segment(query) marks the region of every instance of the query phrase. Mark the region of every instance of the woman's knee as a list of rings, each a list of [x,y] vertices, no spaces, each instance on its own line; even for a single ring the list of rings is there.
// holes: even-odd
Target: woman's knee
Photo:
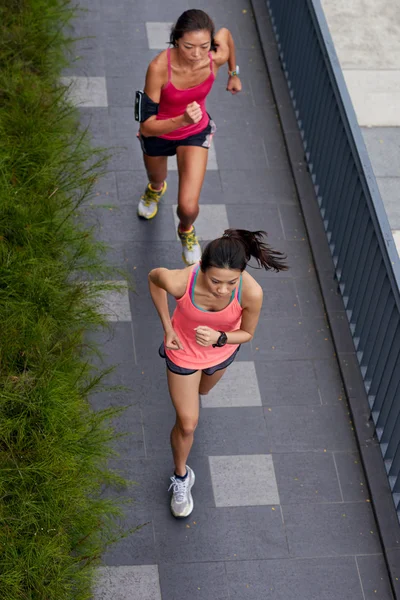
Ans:
[[[180,432],[183,437],[187,437],[193,435],[193,434],[197,427],[198,422],[198,418],[189,418],[187,419],[177,419],[176,425]]]
[[[179,201],[177,210],[177,214],[180,219],[191,219],[195,220],[197,218],[199,211],[199,205],[197,200],[195,201]]]

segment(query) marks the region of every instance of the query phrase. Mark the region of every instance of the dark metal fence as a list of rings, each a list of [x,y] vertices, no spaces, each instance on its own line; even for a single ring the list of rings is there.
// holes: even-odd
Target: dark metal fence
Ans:
[[[307,162],[311,173],[349,322],[374,421],[397,511],[400,516],[400,264],[387,218],[372,169],[319,0],[267,0],[283,69],[286,77],[302,138]]]

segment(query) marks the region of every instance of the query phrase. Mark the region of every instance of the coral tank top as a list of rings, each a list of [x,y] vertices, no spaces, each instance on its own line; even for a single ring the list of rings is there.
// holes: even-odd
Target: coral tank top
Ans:
[[[228,306],[219,311],[207,311],[196,306],[194,302],[194,292],[200,264],[195,264],[189,276],[185,294],[177,300],[177,305],[172,317],[172,324],[183,345],[183,350],[172,350],[165,348],[165,352],[169,359],[180,367],[199,370],[217,365],[228,359],[239,346],[230,343],[222,347],[202,346],[196,342],[194,329],[199,326],[207,326],[218,331],[230,332],[240,329],[242,317],[242,308],[240,304],[242,277],[238,286],[232,293],[232,297]]]
[[[215,78],[213,71],[213,64],[211,52],[209,53],[210,63],[210,74],[207,79],[198,85],[184,90],[177,89],[172,83],[171,78],[172,71],[171,66],[171,57],[170,48],[167,49],[168,69],[168,81],[161,91],[157,120],[164,120],[179,116],[185,113],[187,105],[195,101],[200,105],[203,116],[199,123],[184,126],[168,134],[159,135],[160,138],[174,140],[181,140],[200,132],[206,128],[209,122],[209,117],[206,110],[206,98],[212,88]]]

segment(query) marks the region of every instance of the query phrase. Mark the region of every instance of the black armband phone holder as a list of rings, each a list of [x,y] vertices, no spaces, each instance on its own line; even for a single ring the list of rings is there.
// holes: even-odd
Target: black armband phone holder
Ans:
[[[135,120],[141,123],[145,121],[152,116],[158,113],[159,104],[152,101],[148,95],[142,90],[137,90],[135,97]]]

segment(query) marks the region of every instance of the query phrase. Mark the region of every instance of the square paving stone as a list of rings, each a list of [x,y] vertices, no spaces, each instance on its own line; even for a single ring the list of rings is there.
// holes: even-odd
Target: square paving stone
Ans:
[[[383,555],[376,555],[374,556],[357,556],[356,559],[362,584],[365,600],[371,600],[379,598],[379,600],[393,600],[393,595],[391,589],[387,567]]]
[[[341,494],[334,461],[331,453],[314,453],[298,452],[296,453],[274,453],[273,459],[280,497],[282,504],[298,504],[330,502],[339,502],[343,500]]]
[[[213,408],[201,409],[199,422],[190,456],[261,454],[268,454],[269,442],[267,438],[265,424],[262,414],[262,409],[258,407],[249,407],[247,408]],[[165,409],[164,413],[160,416],[160,411],[144,407],[143,414],[147,455],[150,457],[160,455],[170,451],[170,432],[175,421],[175,415],[172,408]]]
[[[279,207],[280,214],[284,232],[286,239],[291,240],[303,240],[306,236],[305,226],[301,210],[299,206],[294,206],[282,204]]]
[[[121,289],[114,291],[108,291],[101,294],[100,302],[101,302],[100,312],[110,321],[132,321],[129,299],[128,286],[127,281],[116,281],[110,283],[115,283]]]
[[[111,445],[118,453],[121,458],[128,459],[145,457],[146,453],[142,423],[142,417],[141,412],[136,406],[129,406],[118,415],[113,418],[110,423],[116,435],[122,435],[114,440]]]
[[[282,177],[282,175],[275,172],[270,172],[264,169],[258,170],[253,170],[251,166],[249,170],[244,170],[239,162],[240,169],[236,168],[230,169],[220,168],[220,175],[223,188],[229,199],[225,201],[234,204],[239,204],[250,199],[252,204],[260,204],[264,205],[271,202],[286,202],[292,204],[297,203],[295,188],[292,177]]]
[[[334,358],[334,349],[326,321],[321,318],[302,317],[298,318],[275,318],[263,318],[259,323],[254,337],[252,341],[253,355],[253,360],[267,360],[301,359]]]
[[[377,181],[379,189],[389,220],[390,225],[392,230],[400,230],[400,221],[399,198],[398,194],[399,186],[399,177],[378,177]]]
[[[212,141],[210,147],[208,150],[208,154],[207,171],[214,171],[218,170],[218,165],[215,148]],[[177,159],[176,155],[174,156],[168,157],[168,171],[178,171]]]
[[[108,116],[108,109],[103,107],[96,107],[92,108],[86,107],[79,107],[79,118],[82,131],[88,129],[90,139],[93,146],[109,149],[111,145],[111,135],[110,124]]]
[[[200,212],[195,224],[196,233],[199,240],[212,240],[222,236],[224,231],[229,228],[229,224],[225,205],[221,204],[220,205],[202,204],[200,208]],[[177,231],[179,220],[176,213],[177,205],[173,205],[172,207],[175,224],[175,232]],[[179,240],[177,233],[175,233],[176,239]]]
[[[333,451],[355,451],[355,445],[354,435],[345,410],[340,406],[299,406],[294,410],[289,406],[278,406],[265,410],[269,452],[276,452]]]
[[[130,79],[122,76],[117,77],[110,75],[106,77],[106,81],[108,101],[110,107],[134,107],[135,90]]]
[[[377,177],[398,177],[400,170],[400,127],[374,127],[372,128],[362,128],[362,132],[369,156],[371,160],[374,172]]]
[[[173,24],[172,22],[146,22],[146,31],[147,35],[148,45],[150,49],[167,49]]]
[[[227,205],[227,211],[230,227],[246,229],[253,231],[262,230],[266,231],[269,240],[282,240],[284,237],[277,204],[276,206],[265,205],[262,209],[257,205],[252,205],[248,200],[241,205]],[[277,250],[280,250],[277,241]]]
[[[101,368],[106,368],[120,364],[126,364],[129,368],[133,366],[136,360],[135,355],[131,323],[123,322],[111,322],[110,326],[90,333],[88,337],[88,342],[94,344],[102,355],[93,359],[92,364],[97,365]]]
[[[236,360],[227,370],[218,384],[209,394],[201,397],[202,408],[242,407],[247,406],[261,406],[261,399],[254,362],[250,361],[240,361]]]
[[[314,277],[310,277],[308,278],[296,278],[295,283],[296,291],[301,312],[302,315],[307,316],[319,316],[323,317],[326,313],[325,307],[322,300],[321,291],[316,278]]]
[[[254,169],[258,169],[262,170],[267,168],[268,166],[265,150],[264,142],[261,137],[242,134],[240,144],[232,143],[231,137],[224,137],[220,135],[216,135],[213,141],[215,146],[218,159],[218,163],[219,169],[235,170],[240,164],[241,169],[247,170]],[[252,148],[252,152],[249,152],[249,148]]]
[[[365,479],[360,457],[358,453],[335,453],[334,458],[336,465],[344,501],[365,501],[370,498],[369,491]]]
[[[121,533],[126,533],[131,530],[133,531],[108,548],[102,559],[107,566],[136,565],[149,565],[157,563],[153,527],[153,519],[150,510],[128,505],[123,510],[123,516],[115,521]]]
[[[296,317],[300,317],[300,310],[299,301],[296,292],[295,281],[291,278],[285,278],[263,277],[261,270],[248,268],[248,271],[261,286],[264,293],[263,303],[261,311],[261,318],[266,317],[270,317],[274,315],[284,317],[292,316]],[[261,272],[261,278],[257,277]]]
[[[174,598],[204,600],[229,600],[229,596],[227,586],[225,567],[223,563],[195,563],[191,564],[163,564],[159,565],[160,581],[161,589],[163,598],[170,599]]]
[[[61,78],[62,83],[69,88],[68,95],[69,98],[75,105],[83,107],[107,107],[108,105],[106,85],[105,77],[65,77]]]
[[[243,456],[209,456],[211,475],[216,507],[271,505],[279,504],[279,497],[276,479],[271,455],[247,455]]]
[[[283,514],[289,546],[291,556],[298,557],[335,556],[361,554],[376,554],[381,552],[379,537],[371,508],[368,504],[356,503],[341,503],[339,504],[302,504],[282,505]]]
[[[97,579],[94,594],[94,600],[161,600],[158,569],[157,565],[144,565],[140,566],[128,566],[100,567],[96,573]]]
[[[226,563],[226,569],[231,600],[343,600],[348,597],[354,600],[364,600],[356,567],[353,557],[340,558],[334,557],[328,559],[324,558],[290,560],[244,561],[237,564],[233,563]]]
[[[96,180],[92,193],[88,197],[85,203],[90,205],[97,204],[111,206],[115,206],[118,202],[117,188],[116,175],[114,171],[110,170]]]
[[[312,405],[319,406],[321,402],[318,390],[318,386],[313,366],[311,361],[297,360],[272,361],[256,362],[256,369],[263,406],[283,406]]]
[[[346,401],[346,397],[341,376],[337,362],[335,358],[322,360],[314,360],[313,363],[317,379],[321,397],[322,404],[336,404],[339,402],[344,404]]]
[[[249,559],[273,558],[288,557],[288,550],[279,507],[267,506],[205,509],[196,504],[196,494],[194,486],[193,490],[194,502],[194,510],[189,519],[179,522],[171,516],[168,505],[164,510],[159,509],[154,512],[155,543],[158,550],[158,563],[182,563],[224,561],[239,561]]]

